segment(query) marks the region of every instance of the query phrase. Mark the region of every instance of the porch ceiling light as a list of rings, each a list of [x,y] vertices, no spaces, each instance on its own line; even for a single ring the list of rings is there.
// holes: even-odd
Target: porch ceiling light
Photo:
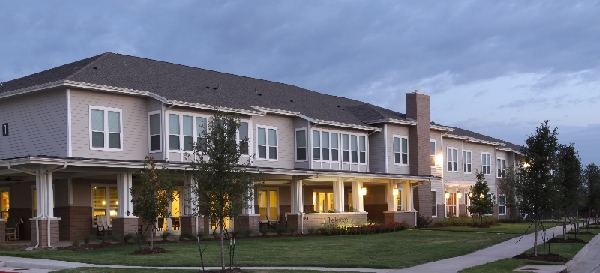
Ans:
[[[360,189],[360,194],[364,196],[365,195],[367,194],[367,188],[364,187]]]
[[[458,192],[460,193],[457,193],[457,198],[460,199],[462,198],[462,193]]]
[[[451,195],[447,192],[445,192],[445,197],[447,200],[450,196]]]
[[[106,205],[106,201],[104,199],[102,202],[102,205]]]
[[[394,196],[398,196],[399,192],[397,188],[394,188],[393,190],[393,194]]]

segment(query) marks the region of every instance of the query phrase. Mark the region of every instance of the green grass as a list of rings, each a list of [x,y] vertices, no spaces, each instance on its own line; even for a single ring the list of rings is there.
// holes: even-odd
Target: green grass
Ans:
[[[463,255],[501,242],[516,236],[512,234],[496,234],[484,233],[408,230],[399,232],[360,236],[328,236],[257,238],[238,239],[235,257],[235,266],[313,266],[349,268],[354,267],[403,268],[438,260]],[[200,266],[197,243],[187,243],[158,244],[170,253],[147,255],[130,255],[138,246],[132,245],[106,248],[89,251],[42,250],[30,252],[5,248],[0,248],[0,255],[53,259],[98,264],[142,265],[147,266]],[[217,242],[208,240],[205,255],[205,266],[219,266],[219,251]]]
[[[460,271],[462,273],[490,272],[491,273],[506,273],[511,272],[515,269],[525,265],[554,264],[563,264],[561,263],[552,263],[518,259],[504,259],[501,260],[470,268]],[[543,245],[538,246],[538,253],[548,253],[549,250],[552,253],[559,254],[565,258],[572,259],[577,253],[585,245],[580,243],[571,243],[567,244],[552,244],[549,246],[544,247]],[[597,234],[600,233],[600,230],[596,229],[589,229],[590,232],[594,233],[594,235],[578,235],[576,237],[588,242]],[[529,253],[533,253],[533,248],[532,248],[524,252]],[[568,234],[569,238],[574,237],[572,234]],[[581,229],[582,233],[587,230]],[[556,237],[562,238],[562,236],[558,236]]]
[[[500,223],[497,225],[492,226],[488,228],[481,228],[466,226],[455,226],[441,227],[431,228],[431,230],[451,231],[458,232],[474,232],[497,233],[503,233],[520,235],[525,234],[533,233],[534,227],[532,223],[526,222],[521,223]],[[547,229],[554,227],[558,224],[549,222],[547,223],[543,223],[544,227]]]
[[[146,273],[150,271],[153,272],[165,273],[180,272],[198,272],[198,270],[191,270],[169,269],[154,269],[149,270],[148,268],[125,268],[121,269],[107,268],[92,268],[86,267],[86,268],[64,269],[66,270],[55,271],[53,272],[62,273]],[[322,273],[322,271],[304,270],[244,270],[244,272],[253,273]],[[339,272],[346,272],[350,273],[351,271],[336,271]]]

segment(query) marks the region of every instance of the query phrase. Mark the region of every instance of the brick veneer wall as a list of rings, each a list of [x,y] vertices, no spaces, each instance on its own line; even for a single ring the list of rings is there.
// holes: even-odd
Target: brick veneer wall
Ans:
[[[430,218],[432,215],[432,203],[431,182],[424,182],[424,184],[415,188],[413,192],[414,196],[414,202],[415,208],[419,214],[426,218]],[[438,209],[438,216],[440,212]]]
[[[130,234],[134,234],[138,231],[139,225],[139,218],[135,217],[115,217],[112,221],[112,235],[120,241],[122,241],[125,235]]]
[[[67,206],[63,207],[54,207],[54,216],[62,218],[59,222],[59,239],[66,241],[84,237],[87,233],[94,232],[92,225],[92,216],[93,214],[92,207],[88,206]]]
[[[409,148],[410,174],[415,175],[431,175],[429,148],[430,136],[430,99],[428,95],[415,92],[406,94],[406,116],[417,121],[417,125],[409,128]]]
[[[6,238],[5,233],[6,221],[2,219],[0,219],[0,245],[1,245],[5,244],[5,240]]]
[[[385,219],[385,223],[396,222],[400,222],[400,223],[404,222],[408,224],[410,228],[414,228],[416,226],[415,217],[415,216],[417,212],[409,212],[388,211],[384,212]]]
[[[257,214],[253,214],[249,215],[248,214],[244,215],[238,215],[234,220],[234,230],[250,229],[248,230],[250,230],[252,234],[258,234],[259,232],[259,215]]]
[[[196,232],[196,217],[186,216],[181,216],[180,219],[180,229],[182,233],[186,232],[191,234],[193,235],[197,235]],[[204,217],[202,216],[198,216],[198,233],[200,234],[204,234]]]
[[[55,247],[59,240],[59,219],[54,220],[38,220],[39,228],[39,247],[48,247],[48,240],[47,242],[48,231],[47,233],[48,222],[50,222],[50,242],[52,247]],[[32,228],[31,231],[31,238],[33,238],[31,241],[31,246],[35,246],[37,242],[36,238],[38,230],[36,230],[36,220],[30,220]]]

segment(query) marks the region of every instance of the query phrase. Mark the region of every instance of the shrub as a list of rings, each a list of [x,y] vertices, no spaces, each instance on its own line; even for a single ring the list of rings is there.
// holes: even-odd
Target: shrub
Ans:
[[[179,241],[194,241],[196,240],[196,236],[189,232],[181,232],[179,239]]]
[[[166,230],[162,232],[161,236],[163,241],[167,241],[169,236],[173,235],[172,231],[168,229],[166,229]]]
[[[125,244],[126,243],[134,242],[135,238],[135,235],[131,233],[125,235],[123,240]]]
[[[232,236],[235,237],[248,237],[252,235],[252,230],[248,228],[236,228],[235,230],[231,232]]]
[[[85,245],[87,245],[94,240],[95,240],[94,235],[91,233],[87,233],[82,239]]]
[[[417,217],[417,228],[423,228],[431,226],[432,220],[430,217],[426,217],[420,214],[418,214]]]

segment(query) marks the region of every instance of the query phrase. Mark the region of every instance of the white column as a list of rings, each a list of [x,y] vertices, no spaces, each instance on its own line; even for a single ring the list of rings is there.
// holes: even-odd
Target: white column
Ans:
[[[46,210],[47,208],[46,214],[48,218],[54,218],[53,213],[54,204],[53,197],[54,197],[52,183],[52,172],[46,172],[45,174],[46,196]]]
[[[197,211],[197,207],[196,192],[194,186],[194,179],[193,175],[186,175],[184,179],[184,190],[185,194],[183,195],[184,201],[184,215],[190,216],[194,215],[198,215]]]
[[[303,211],[303,195],[302,180],[298,180],[295,176],[291,182],[291,213],[302,213]]]
[[[132,186],[132,173],[126,172],[121,173],[117,174],[117,178],[118,204],[118,213],[117,217],[133,217],[133,207],[131,195],[130,190]]]
[[[387,211],[396,211],[397,207],[397,201],[396,196],[394,196],[393,191],[396,186],[396,183],[395,185],[394,180],[391,180],[386,186],[386,193],[385,191],[386,197],[386,201],[388,205],[388,207]]]
[[[253,186],[249,188],[249,194],[254,197],[252,199],[247,201],[247,207],[242,209],[242,214],[248,214],[248,215],[252,214],[256,214],[255,211],[255,205],[254,207],[256,195],[255,194],[254,188]]]
[[[38,218],[53,218],[53,201],[52,178],[52,172],[47,171],[42,166],[35,172],[36,178],[36,192],[37,204],[36,209]]]
[[[403,203],[403,206],[404,210],[408,211],[412,211],[412,194],[411,189],[410,182],[406,181],[408,182],[404,182],[403,187],[403,195],[404,195],[402,199]]]
[[[344,188],[343,181],[339,178],[336,179],[338,180],[333,181],[333,185],[334,203],[334,211],[337,212],[344,212]]]
[[[363,186],[363,182],[361,181],[354,180],[352,183],[352,191],[353,205],[355,210],[360,212],[364,212],[364,204],[363,197],[360,192]]]

